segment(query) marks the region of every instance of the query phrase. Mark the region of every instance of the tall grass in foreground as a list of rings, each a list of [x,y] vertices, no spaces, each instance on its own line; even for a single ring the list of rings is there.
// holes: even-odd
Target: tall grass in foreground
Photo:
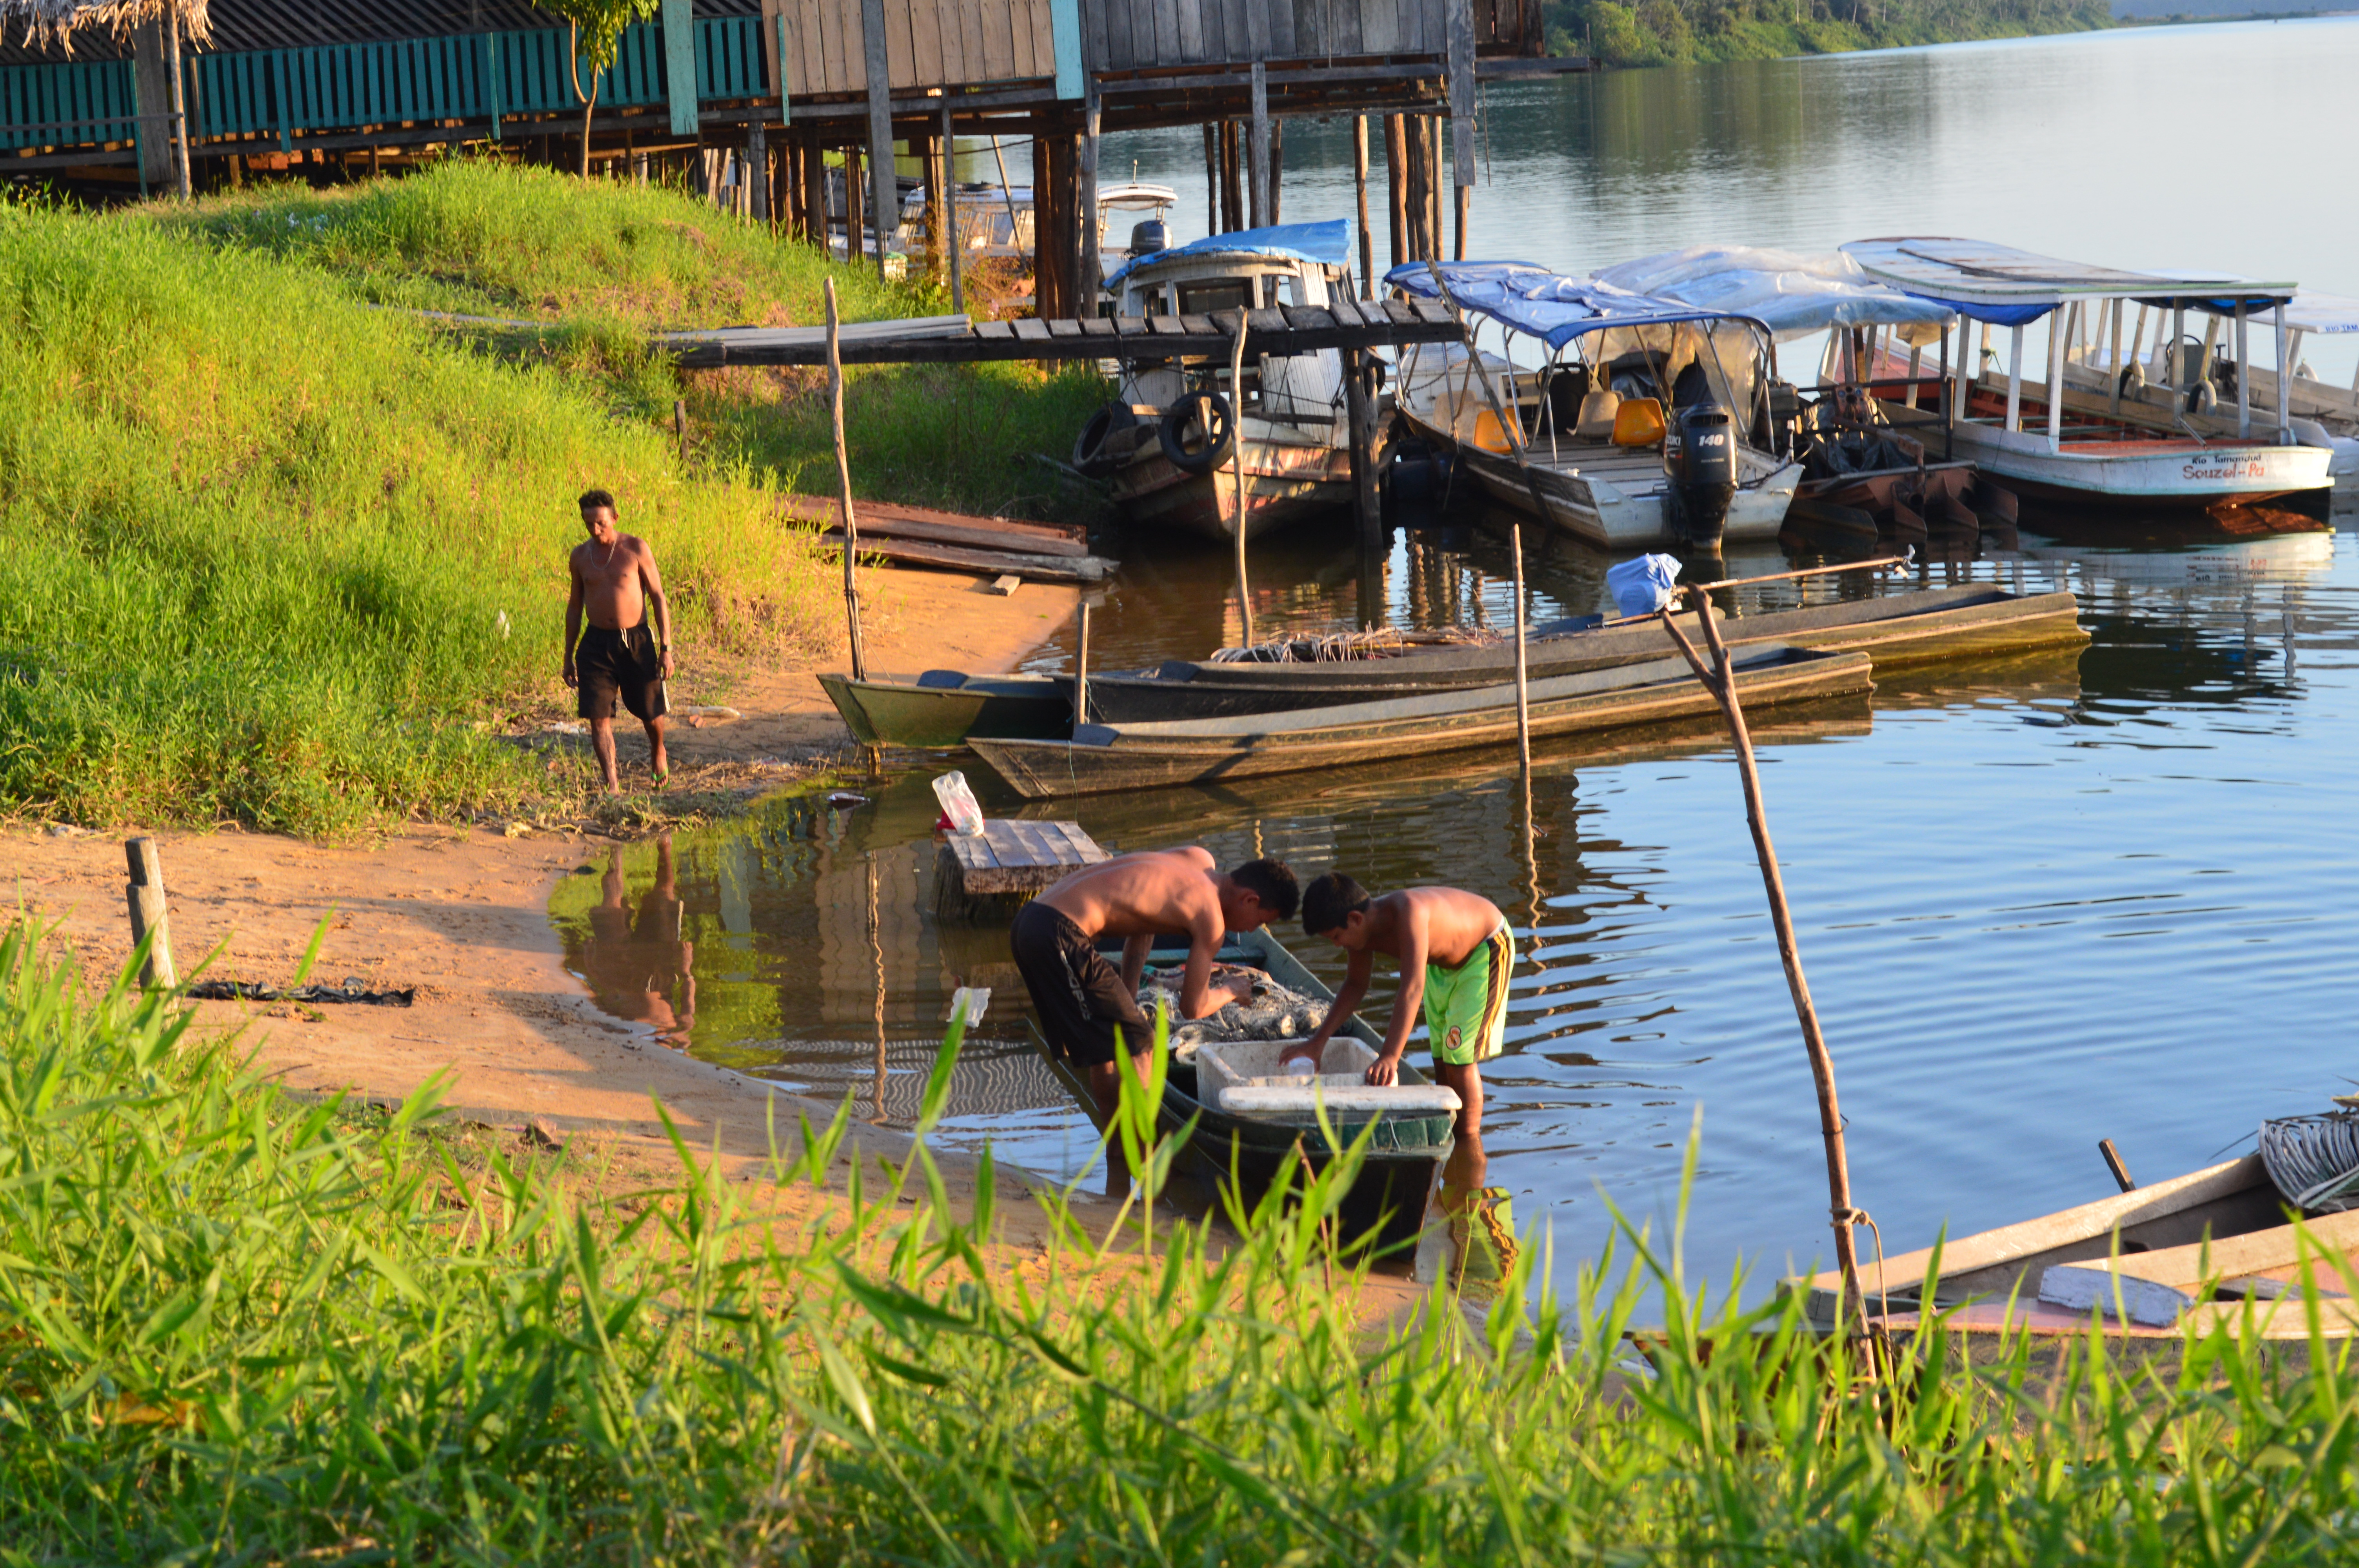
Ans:
[[[920,281],[883,283],[872,267],[837,265],[815,246],[772,238],[766,227],[736,219],[679,189],[592,179],[475,157],[446,160],[412,176],[320,191],[297,182],[258,186],[179,209],[153,209],[141,219],[198,243],[253,251],[323,274],[374,305],[564,323],[566,331],[543,346],[550,363],[602,397],[618,417],[645,430],[669,429],[674,398],[687,394],[694,459],[704,472],[745,475],[783,489],[832,495],[837,485],[823,372],[746,370],[678,373],[645,348],[646,334],[662,329],[736,325],[812,326],[823,321],[822,282],[835,278],[842,317],[849,322],[950,312],[948,290]],[[847,441],[857,495],[979,512],[1081,517],[1094,503],[1062,488],[1032,454],[1066,458],[1076,433],[1108,394],[1093,368],[1006,364],[852,368],[847,373]]]
[[[625,497],[625,520],[656,540],[690,651],[775,652],[822,634],[821,575],[802,539],[777,525],[758,489],[684,477],[658,432],[623,424],[560,371],[506,367],[394,314],[362,308],[327,275],[239,248],[208,249],[145,222],[0,207],[0,805],[94,822],[241,822],[317,835],[408,814],[444,816],[511,804],[546,785],[513,752],[476,732],[518,708],[556,701],[567,549],[581,538],[574,496],[597,484]]]
[[[8,1562],[1095,1563],[2326,1563],[2348,1558],[2355,1394],[2341,1351],[2312,1346],[2307,1371],[2281,1371],[2223,1336],[2189,1341],[2171,1372],[2132,1371],[2093,1341],[2040,1366],[2020,1348],[1969,1370],[1937,1333],[1874,1387],[1783,1307],[1746,1313],[1684,1289],[1672,1258],[1602,1259],[1559,1303],[1523,1262],[1479,1325],[1440,1298],[1407,1329],[1371,1331],[1322,1230],[1352,1162],[1311,1184],[1294,1211],[1265,1206],[1225,1249],[1188,1226],[1158,1226],[1156,1253],[1103,1249],[1060,1200],[1045,1252],[999,1250],[989,1202],[959,1219],[922,1148],[883,1185],[857,1175],[826,1219],[787,1228],[683,1149],[676,1184],[605,1206],[568,1193],[563,1174],[438,1130],[427,1099],[371,1121],[287,1099],[192,1038],[172,1002],[112,990],[93,1000],[40,960],[21,925],[0,943],[0,1558]],[[1669,1303],[1660,1375],[1621,1400],[1606,1389],[1631,1305],[1650,1286]],[[845,1117],[772,1162],[778,1183],[828,1181]]]

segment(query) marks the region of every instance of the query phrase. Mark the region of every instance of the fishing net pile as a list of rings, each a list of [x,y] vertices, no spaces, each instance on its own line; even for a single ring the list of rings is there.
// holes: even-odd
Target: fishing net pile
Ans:
[[[1324,1018],[1328,1002],[1286,988],[1260,970],[1216,964],[1212,977],[1214,983],[1234,977],[1250,978],[1255,987],[1250,1000],[1228,1003],[1206,1018],[1182,1022],[1180,1002],[1181,969],[1147,970],[1137,995],[1142,1009],[1152,1019],[1159,1003],[1173,1021],[1169,1040],[1174,1055],[1185,1059],[1201,1044],[1242,1040],[1285,1040],[1307,1037]]]
[[[2359,1206],[2359,1110],[2347,1109],[2328,1113],[2264,1120],[2259,1130],[2259,1151],[2271,1182],[2288,1201],[2309,1212],[2339,1212]]]
[[[1455,627],[1417,632],[1381,628],[1320,634],[1295,634],[1242,647],[1223,648],[1212,653],[1207,663],[1311,664],[1382,658],[1419,647],[1455,645],[1490,645],[1505,641],[1502,634],[1484,629]]]

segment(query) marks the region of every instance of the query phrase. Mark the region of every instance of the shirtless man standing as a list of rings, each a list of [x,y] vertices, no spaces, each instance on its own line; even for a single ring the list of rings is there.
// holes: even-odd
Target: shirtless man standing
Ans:
[[[571,551],[562,679],[578,691],[577,715],[590,722],[593,748],[608,794],[619,789],[613,725],[617,699],[645,728],[650,752],[650,772],[658,789],[669,780],[664,720],[669,708],[665,682],[674,671],[667,600],[652,551],[642,539],[619,532],[614,496],[603,490],[591,490],[579,499],[582,520],[590,538]],[[585,611],[590,627],[584,636],[582,625]]]
[[[1478,1063],[1504,1051],[1506,1012],[1515,947],[1509,923],[1497,907],[1476,893],[1446,887],[1412,887],[1374,899],[1353,878],[1332,871],[1315,879],[1302,896],[1305,932],[1334,941],[1349,954],[1345,981],[1321,1024],[1301,1046],[1288,1050],[1281,1061],[1305,1055],[1318,1071],[1325,1042],[1352,1014],[1369,989],[1373,952],[1393,957],[1399,965],[1399,982],[1381,1050],[1364,1077],[1375,1086],[1395,1083],[1413,1023],[1422,1011],[1438,1078],[1461,1097],[1459,1130],[1479,1135],[1484,1098]]]
[[[1154,1025],[1136,1001],[1147,958],[1156,935],[1185,934],[1190,941],[1179,1006],[1185,1018],[1201,1018],[1251,994],[1233,981],[1213,984],[1211,970],[1225,935],[1292,916],[1298,903],[1297,881],[1282,862],[1263,858],[1218,873],[1212,856],[1201,847],[1123,855],[1073,872],[1026,904],[1014,920],[1010,946],[1052,1049],[1085,1071],[1101,1115],[1110,1119],[1118,1104],[1117,1038],[1143,1080],[1153,1048]],[[1125,938],[1119,974],[1096,949],[1102,935]]]

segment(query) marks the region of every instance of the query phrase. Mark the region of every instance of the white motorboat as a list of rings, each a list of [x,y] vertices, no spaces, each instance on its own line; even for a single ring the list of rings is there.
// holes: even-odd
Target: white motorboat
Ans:
[[[1415,344],[1400,351],[1394,404],[1411,429],[1455,452],[1457,463],[1494,498],[1606,549],[1628,549],[1673,541],[1696,549],[1777,537],[1801,468],[1772,451],[1768,387],[1775,374],[1769,329],[1752,318],[1637,294],[1519,263],[1438,264],[1449,297],[1468,314],[1491,388],[1521,425],[1526,456],[1521,466],[1466,346]],[[1406,294],[1439,297],[1434,264],[1397,266],[1385,281]],[[1538,345],[1537,367],[1514,362],[1517,337]],[[1482,348],[1484,328],[1497,329],[1500,352]]]
[[[1350,503],[1349,432],[1341,355],[1325,350],[1288,356],[1256,356],[1245,361],[1237,386],[1229,386],[1226,363],[1190,373],[1179,360],[1129,361],[1117,367],[1117,392],[1075,441],[1074,466],[1107,481],[1115,502],[1135,524],[1169,524],[1222,541],[1234,537],[1233,479],[1235,442],[1243,441],[1245,532],[1248,539],[1321,509]],[[1179,247],[1134,256],[1106,280],[1120,316],[1189,319],[1225,310],[1325,306],[1351,290],[1349,223],[1340,220],[1215,234]]]
[[[2256,427],[2248,339],[2254,312],[2271,312],[2282,364],[2288,341],[2285,307],[2296,295],[2295,286],[2214,275],[2129,272],[2048,257],[1989,243],[1936,236],[1856,241],[1843,247],[1871,277],[1957,311],[1958,353],[1941,340],[1940,423],[1944,445],[2020,492],[2044,500],[2167,514],[2326,495],[2333,452],[2303,443],[2286,407],[2277,407],[2274,430]],[[2158,378],[2130,375],[2125,357],[2121,377],[2100,372],[2131,397],[2078,396],[2067,352],[2080,320],[2111,319],[2113,344],[2120,343],[2123,313],[2136,305],[2169,319],[2171,344],[2181,344],[2190,310],[2214,320],[2200,355],[2162,353]],[[2024,384],[2024,330],[2043,319],[2049,323],[2046,373],[2032,389]],[[2220,408],[2212,369],[2223,333],[2233,338],[2234,412]],[[2009,329],[2009,352],[2004,373],[1985,366],[1993,328]],[[2152,408],[2135,395],[2144,385],[2159,394]],[[1912,406],[1921,388],[1914,373],[1908,380]]]

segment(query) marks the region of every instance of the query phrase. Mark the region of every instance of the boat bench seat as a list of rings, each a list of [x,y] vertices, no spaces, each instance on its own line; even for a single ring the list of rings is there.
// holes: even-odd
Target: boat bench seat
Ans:
[[[917,678],[915,685],[920,688],[936,689],[955,689],[964,686],[968,677],[964,672],[943,669],[923,671]]]

